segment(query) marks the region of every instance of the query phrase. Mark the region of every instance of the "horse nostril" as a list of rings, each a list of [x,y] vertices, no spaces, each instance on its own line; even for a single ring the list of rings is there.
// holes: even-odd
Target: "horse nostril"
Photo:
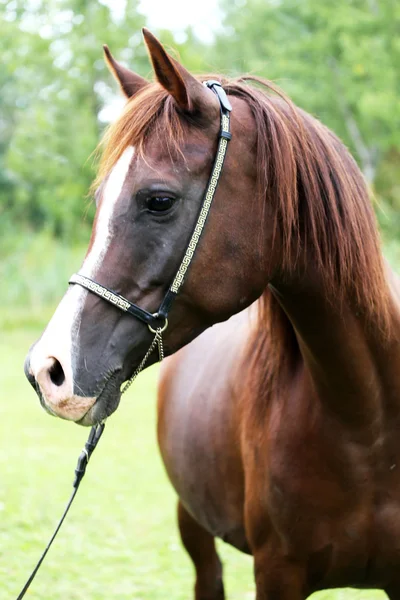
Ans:
[[[62,367],[60,363],[57,359],[54,359],[54,361],[53,365],[49,368],[49,372],[50,378],[53,384],[59,387],[64,383],[65,379],[65,375]]]

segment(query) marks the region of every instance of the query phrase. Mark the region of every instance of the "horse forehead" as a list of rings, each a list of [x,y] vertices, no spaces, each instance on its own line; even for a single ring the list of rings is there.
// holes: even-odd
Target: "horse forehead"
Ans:
[[[183,126],[181,132],[172,134],[162,128],[156,129],[148,135],[145,141],[145,154],[150,158],[162,160],[163,159],[171,159],[171,155],[177,158],[182,155],[188,159],[202,155],[211,151],[217,138],[220,125],[216,122],[216,129],[212,126],[205,126],[201,128],[197,126]]]
[[[213,160],[216,149],[211,142],[197,141],[188,141],[183,143],[178,151],[173,150],[161,141],[146,146],[146,150],[143,156],[136,156],[133,169],[135,174],[145,178],[147,175],[153,178],[155,173],[163,177],[189,174],[194,175],[200,174],[203,170],[208,168]]]

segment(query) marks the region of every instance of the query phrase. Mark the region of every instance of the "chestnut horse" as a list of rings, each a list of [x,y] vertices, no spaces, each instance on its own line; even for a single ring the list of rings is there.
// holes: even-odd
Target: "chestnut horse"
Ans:
[[[301,600],[317,589],[345,586],[382,588],[394,599],[400,595],[400,284],[382,258],[374,215],[362,175],[344,145],[324,125],[295,106],[269,82],[220,79],[232,106],[231,125],[232,137],[208,220],[182,289],[171,308],[169,326],[164,335],[165,354],[173,354],[212,325],[217,324],[164,364],[159,395],[159,442],[166,469],[180,499],[178,513],[182,540],[196,567],[195,600],[224,599],[221,564],[215,550],[215,536],[254,556],[256,600]],[[128,99],[124,112],[107,134],[96,194],[98,207],[90,245],[80,273],[123,295],[148,311],[157,310],[179,266],[193,230],[216,153],[221,111],[217,96],[168,54],[147,30],[144,34],[157,80],[151,84],[115,61],[106,47],[107,62]],[[57,415],[88,426],[112,414],[120,401],[120,388],[141,362],[153,338],[146,325],[78,285],[71,285],[40,340],[33,346],[26,362],[26,373],[38,391],[44,408]]]

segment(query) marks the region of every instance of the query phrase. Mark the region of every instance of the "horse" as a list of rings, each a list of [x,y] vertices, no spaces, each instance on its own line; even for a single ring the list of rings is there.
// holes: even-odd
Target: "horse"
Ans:
[[[122,113],[106,134],[98,177],[95,183],[97,210],[89,247],[78,277],[74,279],[39,341],[30,349],[24,369],[44,408],[54,415],[88,426],[107,418],[119,405],[122,383],[145,366],[157,361],[156,347],[167,356],[161,374],[158,404],[158,439],[165,467],[178,496],[178,522],[183,543],[195,566],[195,600],[223,600],[222,566],[215,548],[216,537],[253,556],[257,600],[301,600],[314,591],[334,587],[381,588],[394,600],[400,596],[400,281],[383,258],[373,209],[361,171],[341,141],[316,119],[296,106],[273,83],[253,77],[195,77],[170,55],[147,29],[144,34],[156,80],[149,82],[117,62],[105,46],[106,61],[128,101]],[[211,184],[215,193],[194,248],[192,239]],[[182,256],[188,257],[184,281],[175,297],[169,287],[174,275],[182,270]],[[167,296],[169,313],[157,309]],[[221,135],[227,154],[220,160]],[[220,125],[230,116],[229,133]]]

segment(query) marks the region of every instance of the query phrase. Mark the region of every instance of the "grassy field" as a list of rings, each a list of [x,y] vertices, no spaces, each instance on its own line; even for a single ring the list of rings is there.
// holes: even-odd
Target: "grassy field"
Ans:
[[[156,369],[151,369],[142,375],[124,398],[118,411],[108,422],[103,436],[69,516],[27,597],[33,600],[166,600],[192,600],[192,565],[181,547],[175,522],[175,496],[166,478],[158,453],[155,437],[155,401]],[[1,333],[0,346],[0,599],[15,599],[49,537],[70,493],[76,460],[89,430],[49,417],[43,412],[33,391],[25,380],[22,369],[24,357],[28,348],[40,332],[38,322],[23,329],[11,327]],[[220,552],[224,561],[227,596],[231,600],[254,599],[251,559],[220,543]],[[335,590],[315,595],[320,600],[382,600],[386,597],[379,592],[362,592],[346,590]]]

